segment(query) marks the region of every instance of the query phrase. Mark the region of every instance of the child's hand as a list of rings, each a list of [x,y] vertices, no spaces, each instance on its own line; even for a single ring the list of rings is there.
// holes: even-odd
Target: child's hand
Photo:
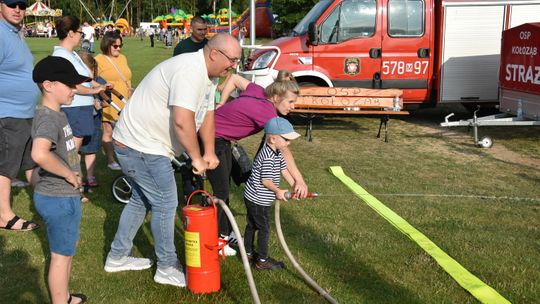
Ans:
[[[287,189],[277,189],[276,193],[276,197],[278,200],[287,201],[288,201],[288,200],[285,195],[288,191]]]
[[[81,188],[82,181],[80,176],[78,172],[71,171],[70,173],[65,179],[67,182],[74,186],[74,189],[78,189]]]

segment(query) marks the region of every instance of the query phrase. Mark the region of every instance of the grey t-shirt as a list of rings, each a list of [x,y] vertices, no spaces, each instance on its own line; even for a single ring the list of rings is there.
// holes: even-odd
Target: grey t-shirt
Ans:
[[[52,142],[51,151],[60,162],[72,170],[80,173],[80,164],[73,137],[71,128],[64,113],[58,112],[43,106],[37,110],[33,120],[32,131],[32,138],[44,138]],[[79,196],[80,192],[76,189],[63,178],[41,168],[40,167],[38,172],[39,178],[35,187],[34,191],[44,195],[65,197],[72,196]]]

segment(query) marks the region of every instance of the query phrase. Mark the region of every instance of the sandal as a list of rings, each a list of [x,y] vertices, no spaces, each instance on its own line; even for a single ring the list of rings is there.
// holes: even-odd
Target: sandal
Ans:
[[[83,294],[79,293],[77,294],[69,294],[69,298],[67,304],[71,304],[71,302],[74,296],[75,297],[79,298],[82,300],[78,303],[83,303],[87,301],[87,296]]]
[[[20,232],[26,231],[30,231],[39,228],[39,225],[33,222],[28,220],[24,221],[20,229],[13,229],[13,227],[17,222],[21,218],[16,215],[9,221],[8,221],[7,225],[3,227],[0,227],[0,229],[6,230],[17,231],[22,231]]]
[[[97,187],[98,185],[97,181],[95,177],[87,177],[87,181],[84,184],[84,186],[93,187]]]

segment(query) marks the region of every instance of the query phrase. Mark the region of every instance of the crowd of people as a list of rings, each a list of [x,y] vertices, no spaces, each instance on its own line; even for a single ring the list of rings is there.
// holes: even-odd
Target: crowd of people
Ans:
[[[33,202],[45,225],[51,254],[48,281],[52,303],[81,303],[86,301],[86,295],[69,293],[69,278],[79,236],[79,228],[82,217],[81,204],[87,200],[81,190],[99,185],[94,173],[98,153],[103,147],[109,170],[122,170],[132,180],[132,195],[122,212],[104,267],[106,272],[149,269],[153,264],[152,259],[131,256],[133,240],[149,212],[157,266],[154,282],[182,287],[186,286],[182,263],[178,258],[174,241],[174,222],[178,208],[177,185],[171,160],[185,152],[191,160],[193,174],[208,174],[215,196],[229,204],[230,180],[232,157],[231,147],[239,140],[264,130],[264,136],[253,164],[252,173],[246,183],[244,202],[247,212],[245,243],[248,256],[256,268],[262,270],[282,269],[284,264],[270,257],[268,248],[270,207],[275,199],[287,200],[286,191],[294,191],[298,198],[306,197],[308,189],[289,149],[290,141],[299,136],[288,121],[280,117],[290,112],[299,93],[298,85],[290,73],[282,70],[274,83],[264,88],[232,73],[240,61],[241,47],[237,38],[223,32],[207,40],[207,23],[200,17],[193,17],[191,36],[183,40],[175,47],[173,57],[155,66],[134,89],[132,85],[132,73],[126,57],[122,54],[123,38],[117,31],[107,31],[101,39],[99,47],[101,53],[94,57],[94,40],[84,52],[76,52],[83,36],[92,36],[87,22],[80,23],[77,17],[65,16],[58,19],[55,26],[59,42],[47,57],[33,66],[33,56],[19,33],[27,0],[0,0],[0,45],[11,45],[11,48],[0,48],[0,91],[13,93],[0,95],[0,228],[13,231],[29,231],[39,228],[38,224],[18,217],[11,208],[11,184],[21,170],[34,188]],[[233,256],[237,252],[228,244],[234,236],[230,223],[220,208],[218,214],[219,240],[226,244],[224,254]],[[291,190],[280,186],[280,175],[289,183]],[[241,92],[237,98],[229,98],[235,89]],[[81,170],[81,160],[87,169]]]

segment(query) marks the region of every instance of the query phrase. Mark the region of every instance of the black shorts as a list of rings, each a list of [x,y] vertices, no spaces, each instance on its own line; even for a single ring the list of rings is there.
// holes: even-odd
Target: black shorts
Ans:
[[[6,118],[0,118],[0,175],[11,178],[15,178],[21,169],[24,170],[33,169],[36,165],[31,158],[32,141],[31,137],[32,119]]]

